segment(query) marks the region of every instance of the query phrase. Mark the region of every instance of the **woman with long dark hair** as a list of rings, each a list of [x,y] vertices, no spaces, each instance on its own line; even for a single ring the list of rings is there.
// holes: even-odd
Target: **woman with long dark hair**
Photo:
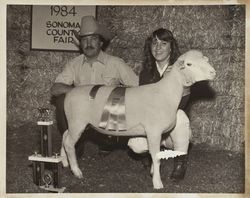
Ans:
[[[171,71],[173,65],[180,55],[177,43],[171,31],[161,28],[152,33],[152,35],[146,39],[144,49],[144,61],[143,68],[139,76],[139,85],[143,85],[157,82],[163,77],[165,73]],[[182,155],[174,158],[174,168],[170,178],[175,181],[180,180],[184,178],[187,166],[188,154],[189,140],[191,136],[191,132],[188,118],[184,111],[177,111],[177,119],[175,128],[170,131],[167,136],[162,138],[162,145],[167,148],[170,148],[176,151],[180,151],[186,153],[186,155]],[[133,150],[138,153],[144,153],[148,150],[146,138],[141,137],[139,138],[131,138],[128,143],[129,147]],[[190,93],[190,89],[185,87],[182,99],[180,103],[179,108],[185,110]],[[145,165],[145,159],[149,159],[144,157],[143,161]],[[150,156],[147,154],[148,158]]]
[[[163,67],[167,64],[168,65],[173,65],[174,63],[180,55],[180,54],[177,43],[174,37],[173,36],[172,32],[166,29],[160,28],[152,33],[152,35],[147,38],[145,42],[144,51],[144,59],[143,68],[140,74],[140,85],[152,83],[156,82],[160,80],[161,76],[157,69],[157,64],[159,67]]]

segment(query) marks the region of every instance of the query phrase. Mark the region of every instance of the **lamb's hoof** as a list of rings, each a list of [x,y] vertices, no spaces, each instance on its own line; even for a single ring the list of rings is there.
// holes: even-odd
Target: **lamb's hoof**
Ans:
[[[162,189],[163,187],[163,185],[161,181],[159,182],[154,183],[154,189]]]
[[[73,169],[75,170],[72,169],[73,174],[78,178],[80,179],[84,177],[83,176],[81,170],[78,168]]]

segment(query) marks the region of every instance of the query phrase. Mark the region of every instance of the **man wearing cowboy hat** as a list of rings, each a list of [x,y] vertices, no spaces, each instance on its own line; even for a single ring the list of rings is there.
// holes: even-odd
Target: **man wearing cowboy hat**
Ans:
[[[58,128],[62,135],[67,129],[67,121],[64,112],[64,100],[65,94],[76,86],[92,84],[117,85],[121,84],[129,86],[138,86],[138,78],[131,68],[121,59],[117,57],[105,53],[102,49],[106,43],[110,41],[114,36],[92,16],[84,16],[81,20],[81,26],[79,34],[75,32],[75,36],[79,41],[82,54],[76,57],[66,64],[63,70],[57,77],[54,84],[51,88],[52,95],[56,97],[56,113]]]

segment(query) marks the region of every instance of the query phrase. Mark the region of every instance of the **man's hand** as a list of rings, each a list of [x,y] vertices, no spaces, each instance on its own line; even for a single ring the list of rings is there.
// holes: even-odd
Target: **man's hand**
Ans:
[[[51,94],[54,96],[58,96],[62,94],[64,94],[68,92],[74,88],[74,87],[73,85],[69,85],[61,83],[54,83],[52,87],[51,88]]]

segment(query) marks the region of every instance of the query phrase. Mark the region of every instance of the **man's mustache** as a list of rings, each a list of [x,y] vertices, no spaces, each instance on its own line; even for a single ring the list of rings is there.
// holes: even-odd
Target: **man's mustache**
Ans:
[[[87,50],[92,50],[96,49],[92,46],[88,46],[83,49]]]

